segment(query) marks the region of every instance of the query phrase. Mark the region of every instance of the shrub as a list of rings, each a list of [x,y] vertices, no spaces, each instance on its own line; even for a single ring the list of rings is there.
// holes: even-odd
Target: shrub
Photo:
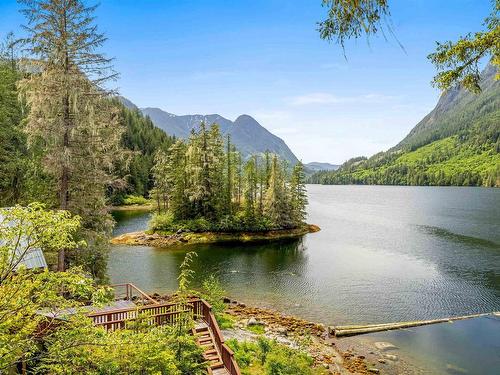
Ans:
[[[262,336],[255,342],[251,342],[247,341],[239,342],[235,339],[227,340],[226,343],[233,351],[236,359],[244,375],[256,374],[277,375],[307,375],[324,374],[323,368],[313,368],[313,360],[308,354],[297,349],[292,349],[284,345],[280,344],[275,340],[270,340]]]
[[[163,214],[157,214],[159,213],[154,214],[149,224],[150,228],[154,231],[171,231],[175,230],[174,218],[172,214],[168,212]]]
[[[267,375],[312,375],[313,373],[311,368],[313,363],[312,358],[303,353],[286,348],[279,348],[278,350],[274,350],[267,355],[265,369]]]
[[[128,195],[123,199],[123,204],[126,205],[144,205],[149,203],[149,200],[142,196]]]

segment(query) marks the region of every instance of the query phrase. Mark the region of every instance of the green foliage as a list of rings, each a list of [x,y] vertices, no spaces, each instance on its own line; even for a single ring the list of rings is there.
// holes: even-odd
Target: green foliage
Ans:
[[[166,326],[157,326],[141,330],[135,330],[123,329],[108,333],[99,328],[92,327],[91,323],[86,318],[83,322],[72,319],[65,324],[64,329],[60,329],[45,339],[46,350],[43,354],[39,363],[35,368],[35,373],[66,374],[75,374],[79,373],[92,374],[133,374],[200,375],[206,373],[206,367],[202,355],[202,349],[197,346],[194,338],[186,328],[180,330],[176,327]]]
[[[228,329],[233,327],[235,322],[234,318],[230,314],[225,313],[226,309],[226,305],[223,301],[226,293],[220,282],[219,278],[212,274],[202,282],[202,286],[201,290],[200,297],[207,301],[212,307],[215,317],[221,329]]]
[[[140,111],[126,108],[122,103],[115,103],[121,108],[120,115],[120,122],[125,126],[125,131],[122,137],[122,146],[133,153],[127,165],[121,165],[117,167],[117,173],[120,178],[125,184],[118,189],[115,189],[109,193],[110,200],[114,204],[126,204],[124,201],[129,193],[130,195],[147,197],[150,191],[153,187],[153,174],[152,170],[154,163],[154,155],[159,151],[167,152],[170,146],[175,142],[175,138],[169,136],[162,130],[156,127],[152,122],[149,117],[145,117]]]
[[[318,25],[321,39],[332,40],[344,47],[346,41],[352,38],[357,39],[364,35],[369,36],[383,30],[384,24],[387,25],[386,17],[389,17],[389,8],[387,0],[370,0],[366,1],[338,0],[323,0],[322,5],[328,8],[328,17]]]
[[[214,275],[212,274],[202,282],[202,292],[201,296],[211,305],[213,310],[216,315],[221,314],[227,309],[222,299],[225,297],[225,291],[222,286],[219,279]]]
[[[252,325],[245,328],[249,331],[256,334],[261,335],[265,333],[265,329],[263,325]]]
[[[187,294],[189,291],[189,285],[192,278],[195,272],[191,269],[191,264],[194,258],[198,256],[196,252],[190,252],[186,254],[184,259],[180,266],[180,272],[178,278],[179,286],[178,288],[179,294]]]
[[[31,373],[38,374],[132,374],[199,375],[207,373],[201,349],[190,332],[193,322],[190,314],[185,314],[186,323],[173,326],[151,326],[138,323],[114,332],[107,332],[101,328],[95,327],[80,306],[92,304],[98,305],[110,301],[111,295],[109,288],[97,288],[92,279],[83,273],[81,269],[70,269],[64,272],[35,271],[20,267],[16,254],[23,255],[36,247],[46,251],[56,251],[62,248],[69,249],[81,245],[74,239],[80,224],[80,218],[71,216],[67,211],[46,211],[41,204],[33,204],[25,208],[18,206],[0,211],[0,237],[2,241],[0,245],[0,372],[6,372],[21,359],[26,363]],[[186,292],[192,273],[189,268],[193,254],[188,254],[181,267],[180,290]],[[38,331],[44,327],[43,335]]]
[[[292,349],[275,341],[260,336],[256,342],[248,342],[250,341],[239,342],[235,339],[227,340],[226,343],[235,353],[235,358],[241,369],[243,375],[255,375],[259,374],[274,375],[311,375],[325,373],[320,369],[314,368],[312,358],[307,354],[299,349]]]
[[[123,204],[126,205],[145,205],[149,203],[149,200],[143,197],[144,196],[130,195],[126,195],[123,200]]]
[[[478,95],[467,93],[463,90],[456,90],[448,97],[446,93],[431,114],[422,120],[398,146],[386,152],[379,153],[369,158],[354,158],[343,164],[336,172],[318,172],[309,179],[312,183],[335,184],[368,184],[415,185],[500,186],[500,107],[499,97],[500,87],[491,77],[483,81],[488,83],[488,89],[483,91]]]
[[[342,168],[335,172],[319,172],[311,177],[311,182],[327,184],[376,184],[399,185],[470,186],[500,186],[500,148],[498,148],[498,129],[495,143],[482,141],[483,134],[454,136],[433,142],[414,151],[380,154],[353,166]]]
[[[296,168],[294,174],[290,179],[287,166],[274,155],[265,154],[265,163],[261,163],[258,156],[251,157],[243,167],[241,157],[231,144],[229,138],[225,148],[218,126],[214,124],[208,130],[203,123],[198,131],[193,130],[188,142],[178,141],[169,149],[168,154],[161,151],[156,154],[153,172],[155,181],[152,195],[156,204],[157,212],[150,224],[152,231],[169,232],[183,231],[200,232],[212,231],[221,232],[262,231],[295,228],[303,224],[307,199],[305,199],[305,180],[301,163]]]
[[[80,245],[74,237],[80,225],[80,218],[71,216],[67,211],[46,211],[41,204],[33,204],[25,208],[18,206],[0,211],[0,236],[2,240],[0,246],[0,371],[3,372],[22,357],[29,358],[38,352],[38,344],[37,331],[44,321],[50,325],[54,323],[54,317],[40,315],[40,311],[52,312],[69,307],[77,307],[90,302],[102,303],[108,300],[110,296],[108,288],[96,288],[92,279],[83,273],[81,269],[71,269],[65,272],[54,273],[49,271],[29,270],[19,264],[20,259],[34,249],[57,252],[61,248],[69,249]]]
[[[98,32],[94,17],[95,7],[87,7],[83,1],[77,0],[69,2],[61,0],[19,0],[23,7],[22,12],[26,17],[26,38],[22,41],[31,58],[21,61],[26,72],[18,83],[19,93],[28,110],[23,129],[27,137],[28,151],[36,155],[39,151],[43,172],[50,177],[52,197],[47,203],[59,202],[56,206],[81,217],[81,228],[78,235],[87,242],[88,247],[68,255],[63,248],[58,254],[58,270],[64,270],[67,266],[82,265],[97,279],[105,282],[107,256],[109,248],[109,237],[113,223],[111,216],[107,213],[106,194],[110,187],[121,184],[113,172],[115,165],[126,162],[127,154],[120,145],[124,129],[120,123],[119,109],[111,99],[112,92],[104,88],[104,83],[116,76],[110,64],[111,60],[103,56],[99,51],[106,38]]]
[[[492,4],[492,12],[484,21],[485,30],[468,34],[454,43],[449,41],[444,43],[438,43],[436,51],[428,56],[438,70],[438,74],[434,77],[433,84],[443,90],[447,90],[455,86],[462,86],[473,92],[481,91],[478,63],[485,57],[491,57],[491,61],[496,67],[500,67],[500,0],[490,0]],[[344,48],[346,40],[357,39],[363,36],[369,36],[379,33],[383,35],[393,34],[389,18],[389,2],[385,0],[323,0],[322,5],[328,8],[328,14],[326,19],[319,23],[318,30],[321,38],[329,41],[333,40]],[[496,73],[496,79],[500,79],[500,73]]]
[[[491,0],[493,5],[492,13],[485,19],[484,24],[486,30],[474,33],[470,33],[455,42],[448,41],[444,43],[437,43],[436,52],[432,53],[428,57],[440,72],[433,79],[433,85],[443,90],[447,90],[458,84],[473,92],[477,93],[481,91],[481,78],[478,63],[485,57],[491,57],[491,63],[497,67],[500,67],[500,0]],[[497,70],[496,80],[500,78],[500,74]]]
[[[16,68],[7,62],[0,60],[0,206],[14,202],[18,202],[21,197],[24,170],[26,166],[26,155],[25,138],[20,125],[23,117],[21,104],[17,100],[18,95],[16,85],[20,75]]]

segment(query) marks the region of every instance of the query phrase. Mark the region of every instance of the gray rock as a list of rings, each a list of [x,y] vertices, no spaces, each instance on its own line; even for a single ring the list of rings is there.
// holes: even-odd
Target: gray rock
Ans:
[[[375,342],[375,344],[374,344],[376,348],[382,351],[385,351],[398,349],[396,346],[388,342]]]
[[[259,321],[254,317],[250,317],[247,323],[247,326],[251,326],[264,325],[264,323]]]
[[[385,358],[390,360],[392,361],[396,361],[398,360],[398,356],[390,354],[385,354],[384,356]]]
[[[281,335],[286,336],[288,335],[288,330],[286,328],[282,327],[275,329],[276,333],[277,333]]]
[[[367,370],[371,373],[378,374],[380,373],[380,370],[376,368],[370,368]]]

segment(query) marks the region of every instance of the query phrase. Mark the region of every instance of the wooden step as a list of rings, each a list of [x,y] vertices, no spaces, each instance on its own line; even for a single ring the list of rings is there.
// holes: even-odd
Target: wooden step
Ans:
[[[212,370],[220,368],[223,368],[224,366],[222,362],[217,362],[215,363],[210,365],[210,367]]]

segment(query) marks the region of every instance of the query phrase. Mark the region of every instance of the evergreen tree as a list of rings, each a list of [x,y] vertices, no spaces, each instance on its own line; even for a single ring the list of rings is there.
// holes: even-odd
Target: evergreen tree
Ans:
[[[9,37],[0,50],[0,206],[11,205],[19,202],[21,198],[22,187],[27,160],[26,155],[26,140],[21,128],[21,121],[23,118],[23,109],[17,98],[18,96],[16,85],[20,77],[20,74],[14,61],[12,49],[7,47],[12,43]]]
[[[307,192],[305,186],[306,178],[303,165],[300,161],[293,169],[290,183],[291,199],[291,204],[293,215],[293,221],[299,225],[305,221],[307,213],[306,212],[306,207],[308,203]]]
[[[23,12],[27,19],[28,37],[25,41],[31,58],[25,61],[31,73],[18,84],[30,110],[25,128],[30,146],[42,141],[45,150],[44,163],[45,170],[56,182],[60,209],[67,210],[82,217],[82,235],[89,244],[88,251],[80,251],[73,260],[82,264],[95,276],[102,278],[105,271],[107,236],[110,232],[112,221],[106,210],[105,194],[108,187],[117,182],[112,173],[115,163],[123,154],[120,143],[123,130],[119,123],[119,110],[108,98],[110,92],[104,88],[104,83],[116,76],[110,65],[110,60],[96,51],[105,42],[105,37],[97,31],[97,27],[93,24],[95,7],[86,7],[81,0],[19,0],[25,7]],[[64,249],[59,254],[58,269],[64,270],[66,263]]]
[[[208,130],[203,122],[198,130],[193,129],[187,141],[177,141],[168,151],[168,156],[162,152],[157,153],[152,171],[155,181],[151,194],[156,199],[158,211],[152,222],[153,229],[167,231],[188,230],[199,231],[248,231],[291,228],[300,226],[303,222],[307,200],[305,193],[303,165],[296,167],[293,176],[289,180],[287,163],[279,161],[278,156],[268,154],[269,166],[263,163],[259,167],[259,157],[255,155],[248,159],[242,169],[241,157],[228,138],[225,146],[217,125],[213,124]]]
[[[153,174],[154,178],[154,187],[151,193],[152,197],[156,203],[158,213],[167,212],[169,205],[169,165],[167,156],[165,152],[160,149],[156,154],[154,159],[155,163],[152,169]]]
[[[244,215],[246,223],[254,223],[255,219],[256,194],[257,188],[257,172],[255,162],[255,158],[251,157],[247,162],[244,169],[245,177],[244,207]]]
[[[292,226],[290,208],[288,198],[288,193],[285,188],[283,172],[279,164],[277,156],[274,155],[271,162],[271,169],[269,187],[266,192],[264,210],[267,217],[275,228],[288,228]]]

